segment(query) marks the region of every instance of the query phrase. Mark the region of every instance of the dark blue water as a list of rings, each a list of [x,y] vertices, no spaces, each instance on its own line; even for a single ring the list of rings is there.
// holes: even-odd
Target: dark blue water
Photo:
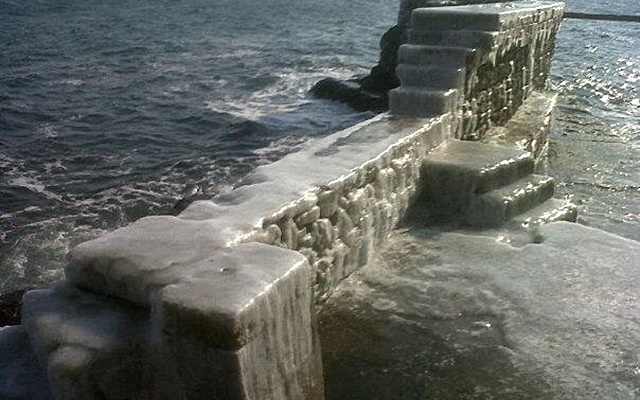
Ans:
[[[377,59],[379,37],[396,22],[397,0],[310,1],[183,0],[179,1],[141,0],[0,0],[0,292],[28,284],[43,284],[58,279],[68,247],[151,214],[169,213],[190,184],[197,184],[210,197],[227,187],[258,165],[272,161],[300,147],[305,141],[340,129],[372,116],[326,100],[315,100],[308,95],[309,88],[322,77],[347,78],[367,72]],[[638,24],[566,21],[559,41],[552,85],[563,95],[551,168],[562,178],[561,194],[585,187],[575,197],[586,212],[585,222],[624,234],[637,230],[640,207],[637,184],[640,179],[638,78],[640,67]],[[596,189],[601,183],[576,162],[589,160],[590,152],[579,146],[576,161],[571,158],[571,140],[589,142],[604,135],[623,143],[624,156],[608,152],[600,158],[617,165],[604,167],[605,189]],[[593,11],[593,7],[638,14],[638,0],[574,2],[568,8],[578,11]],[[623,172],[633,174],[622,184],[618,172],[620,158],[625,162]]]
[[[398,4],[393,0],[339,1],[237,1],[223,0],[147,1],[48,0],[2,1],[0,8],[0,292],[12,286],[55,280],[71,245],[133,221],[145,215],[169,212],[188,184],[197,183],[211,197],[258,165],[270,162],[297,148],[309,138],[338,130],[372,115],[357,113],[340,104],[312,99],[306,92],[318,80],[327,76],[345,78],[366,73],[377,59],[379,37],[394,23]]]

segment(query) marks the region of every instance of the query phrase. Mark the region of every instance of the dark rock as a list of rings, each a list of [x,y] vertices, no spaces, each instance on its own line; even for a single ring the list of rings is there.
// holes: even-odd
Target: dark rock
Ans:
[[[315,97],[345,102],[357,111],[372,111],[377,113],[388,110],[388,91],[400,85],[395,73],[395,68],[397,64],[397,52],[402,40],[402,29],[395,25],[383,35],[380,41],[381,50],[379,63],[371,69],[370,74],[360,79],[354,79],[342,81],[331,78],[327,78],[320,81],[310,90]]]
[[[325,78],[315,84],[311,91],[314,96],[321,98],[340,101],[346,103],[357,111],[364,111],[383,112],[388,109],[388,101],[386,93],[377,93],[369,91],[363,89],[358,80],[352,80],[342,81],[331,78]]]
[[[183,211],[192,203],[196,201],[203,200],[208,200],[212,197],[204,194],[197,194],[182,198],[178,201],[175,204],[171,210],[170,215],[178,215]]]
[[[182,198],[176,202],[172,208],[169,212],[170,215],[178,215],[183,211],[192,203],[196,201],[203,200],[207,200],[212,198],[213,196],[205,193],[199,185],[194,183],[189,183],[191,184],[186,185]]]
[[[20,289],[13,291],[0,294],[0,326],[15,325],[19,325],[21,322],[21,309],[22,297],[25,292],[30,289]]]
[[[381,93],[385,93],[401,84],[396,76],[395,70],[397,65],[397,55],[399,46],[402,44],[402,29],[396,25],[389,29],[382,37],[380,41],[380,58],[377,66],[371,69],[370,74],[360,81],[361,87],[365,90]]]

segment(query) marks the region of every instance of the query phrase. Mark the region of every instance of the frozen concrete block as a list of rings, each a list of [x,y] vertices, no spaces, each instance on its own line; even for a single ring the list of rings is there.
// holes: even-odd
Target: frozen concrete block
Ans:
[[[154,319],[160,323],[156,328],[175,364],[189,399],[262,399],[267,392],[272,399],[321,399],[323,395],[322,377],[314,317],[311,312],[312,298],[310,268],[305,258],[299,253],[257,243],[239,245],[231,255],[220,259],[215,269],[200,274],[185,282],[168,286],[160,291],[154,309]]]
[[[447,114],[454,111],[458,98],[458,92],[455,88],[444,91],[432,90],[427,90],[423,88],[407,87],[400,87],[389,91],[389,104],[391,112],[396,115],[407,115],[427,117]]]
[[[396,73],[400,81],[403,86],[420,87],[445,90],[450,89],[463,89],[465,80],[465,68],[432,66],[420,66],[405,64],[400,64],[396,69]]]
[[[211,256],[211,249],[226,247],[229,238],[208,221],[196,221],[170,217],[145,217],[128,226],[117,230],[94,240],[83,243],[71,250],[68,257],[70,262],[65,270],[67,278],[71,283],[97,292],[115,296],[142,305],[150,305],[150,295],[156,290],[196,272],[192,270],[197,261]]]

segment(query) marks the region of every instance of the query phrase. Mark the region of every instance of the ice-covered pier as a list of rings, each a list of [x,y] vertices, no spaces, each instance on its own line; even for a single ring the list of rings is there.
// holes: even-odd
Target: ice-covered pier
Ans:
[[[194,202],[178,216],[151,216],[74,248],[69,254],[65,281],[54,287],[26,293],[23,303],[23,325],[2,334],[34,351],[56,399],[325,399],[325,385],[316,315],[345,277],[369,263],[410,208],[427,225],[434,218],[456,218],[464,224],[477,227],[495,227],[515,221],[516,229],[556,220],[575,220],[575,206],[549,200],[553,192],[553,178],[534,174],[536,165],[544,156],[554,97],[545,92],[557,31],[562,19],[563,3],[528,0],[503,3],[421,8],[432,2],[403,2],[402,21],[412,9],[411,21],[405,28],[406,43],[399,49],[397,74],[402,85],[390,93],[390,112],[313,142],[304,149],[254,171],[231,190],[209,201]],[[639,249],[624,242],[633,252]]]

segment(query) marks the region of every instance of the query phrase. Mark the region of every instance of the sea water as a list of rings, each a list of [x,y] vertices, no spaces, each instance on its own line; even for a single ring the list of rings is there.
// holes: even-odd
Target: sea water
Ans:
[[[326,1],[322,2],[270,0],[259,2],[219,0],[148,1],[0,0],[0,247],[0,292],[23,286],[42,285],[60,279],[65,254],[71,246],[130,223],[143,216],[175,213],[174,204],[197,187],[207,197],[225,190],[252,169],[298,149],[309,139],[330,133],[373,116],[369,113],[356,113],[340,103],[310,98],[308,89],[323,77],[348,78],[366,73],[377,60],[379,37],[395,23],[399,2],[388,0]],[[580,205],[581,222],[639,240],[640,102],[638,93],[640,24],[611,22],[565,20],[559,36],[550,86],[561,94],[550,150],[549,173],[559,178],[558,196],[569,196]],[[640,5],[636,0],[616,1],[568,1],[568,10],[638,14]]]
[[[130,223],[146,215],[174,213],[173,205],[196,186],[209,198],[224,190],[258,165],[274,161],[312,138],[336,131],[371,117],[372,113],[358,113],[339,103],[313,99],[307,92],[315,82],[327,76],[342,79],[367,73],[377,60],[379,38],[395,21],[398,4],[388,0],[329,1],[237,0],[134,1],[62,0],[1,0],[0,5],[0,235],[0,293],[20,286],[45,284],[60,278],[66,252],[75,244]]]
[[[557,39],[556,53],[552,69],[551,88],[560,94],[555,123],[550,142],[549,173],[557,179],[556,196],[569,198],[579,206],[579,222],[640,241],[640,23],[576,20],[565,19]],[[568,0],[566,9],[578,12],[635,15],[640,15],[640,2],[632,0],[622,1]]]

